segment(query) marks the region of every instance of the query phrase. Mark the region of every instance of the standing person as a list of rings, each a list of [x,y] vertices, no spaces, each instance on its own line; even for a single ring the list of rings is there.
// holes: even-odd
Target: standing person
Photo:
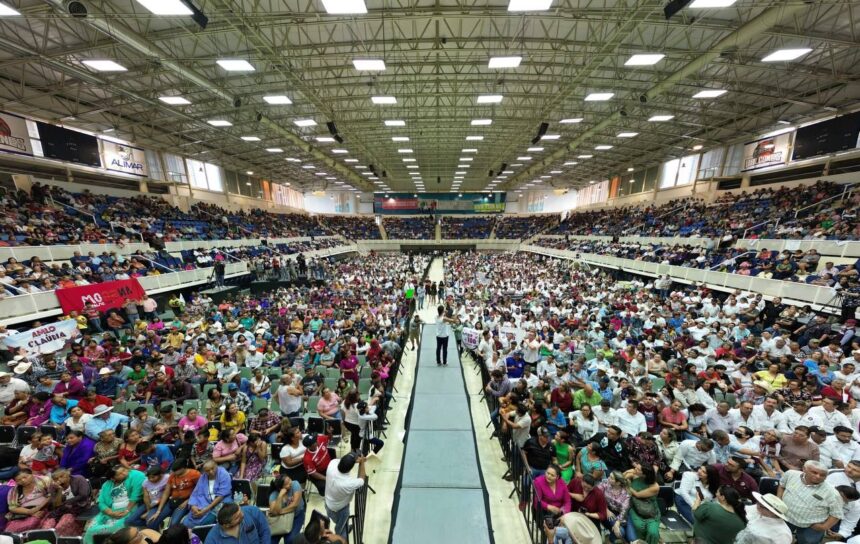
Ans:
[[[336,534],[345,539],[347,538],[347,528],[349,516],[349,506],[354,494],[365,485],[367,480],[365,462],[365,457],[361,457],[355,452],[351,452],[339,460],[338,464],[330,463],[326,473],[326,479],[325,502],[327,514],[334,522]],[[359,467],[358,477],[354,477],[349,474],[357,463]]]
[[[843,514],[843,501],[837,490],[825,481],[829,471],[824,465],[815,461],[806,461],[802,471],[789,470],[785,472],[778,488],[777,496],[784,501],[787,507],[786,519],[796,538],[797,544],[818,544],[826,533],[840,520]]]
[[[428,301],[431,305],[436,302],[437,287],[435,282],[431,282],[427,291]]]
[[[426,294],[426,289],[424,284],[420,283],[416,289],[417,303],[417,310],[423,310],[424,302]]]
[[[157,311],[158,305],[156,301],[148,294],[141,302],[142,310],[143,308],[145,318],[151,320],[155,319],[157,316]]]
[[[448,342],[451,329],[449,325],[457,322],[457,320],[445,315],[445,306],[439,305],[437,309],[436,338],[436,360],[437,366],[447,366],[448,352]]]
[[[410,345],[413,352],[420,343],[421,321],[420,315],[416,313],[410,322],[409,331],[409,337]]]
[[[214,265],[214,270],[215,280],[216,286],[220,287],[224,287],[225,272],[226,268],[225,264],[223,260],[217,260]]]

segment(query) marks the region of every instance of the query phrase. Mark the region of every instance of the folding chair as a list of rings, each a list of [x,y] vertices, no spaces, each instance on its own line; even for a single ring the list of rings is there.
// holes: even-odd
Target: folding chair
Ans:
[[[58,436],[58,432],[56,427],[51,425],[40,425],[39,430],[42,434],[49,435],[56,440]]]
[[[670,531],[686,531],[691,530],[690,526],[684,518],[676,511],[670,509],[674,504],[674,500],[675,492],[672,486],[665,486],[660,486],[657,500],[661,511],[661,523],[667,527]]]
[[[54,529],[41,529],[28,531],[24,534],[24,541],[26,542],[38,540],[45,540],[53,544],[57,544],[57,538],[58,538]]]
[[[13,444],[15,440],[16,434],[16,430],[14,426],[8,425],[2,425],[0,428],[0,444]]]
[[[324,419],[320,417],[309,417],[307,421],[307,433],[310,434],[314,433],[319,434],[324,434],[326,429],[326,425]]]
[[[15,444],[23,446],[29,444],[30,439],[33,434],[39,430],[34,426],[22,426],[17,428],[15,435]]]
[[[304,433],[306,427],[305,423],[305,419],[302,417],[291,417],[293,418],[289,418],[290,424],[295,427],[296,426]]]
[[[249,501],[253,504],[254,496],[250,480],[242,479],[232,479],[231,493],[239,492],[247,496]]]
[[[269,509],[270,491],[271,487],[267,484],[258,484],[256,496],[255,501],[255,505],[259,508],[265,510]]]
[[[207,536],[211,529],[215,527],[215,524],[208,525],[198,526],[192,529],[192,532],[197,535],[201,542],[205,542]]]
[[[762,477],[759,482],[759,491],[763,496],[769,493],[776,494],[779,486],[779,480],[775,478],[769,477]]]
[[[313,417],[317,415],[317,409],[320,398],[319,396],[312,396],[308,398],[307,405],[306,413],[309,417]]]

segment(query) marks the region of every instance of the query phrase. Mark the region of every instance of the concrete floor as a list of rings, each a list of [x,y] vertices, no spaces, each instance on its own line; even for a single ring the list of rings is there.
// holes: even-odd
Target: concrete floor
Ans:
[[[399,475],[403,453],[404,424],[415,377],[417,351],[408,350],[408,344],[402,360],[402,373],[396,380],[395,402],[388,413],[390,424],[386,430],[387,438],[380,456],[368,458],[367,466],[370,484],[377,494],[369,493],[364,534],[364,544],[382,544],[388,542],[394,493]],[[502,479],[507,467],[501,459],[502,453],[497,441],[489,439],[491,430],[485,428],[489,421],[489,415],[485,404],[480,402],[483,385],[474,363],[466,356],[463,361],[463,370],[470,398],[473,421],[477,436],[478,452],[483,476],[489,496],[492,529],[496,544],[523,544],[530,541],[524,520],[515,499],[508,499],[514,485]],[[443,278],[443,268],[441,259],[435,259],[430,266],[429,279],[436,282]],[[324,501],[314,490],[308,501],[308,512],[315,509],[325,512]],[[424,323],[435,323],[435,306],[426,306],[419,312]],[[339,456],[347,452],[348,447],[345,443],[338,451]]]

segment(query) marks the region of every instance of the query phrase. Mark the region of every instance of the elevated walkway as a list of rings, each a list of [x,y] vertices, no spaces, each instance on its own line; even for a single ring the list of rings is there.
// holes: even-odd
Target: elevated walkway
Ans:
[[[437,366],[435,359],[435,323],[423,326],[416,379],[408,420],[403,467],[395,498],[391,543],[434,544],[441,542],[467,542],[471,544],[493,544],[488,501],[478,460],[477,449],[467,393],[453,334],[448,343],[448,366]]]

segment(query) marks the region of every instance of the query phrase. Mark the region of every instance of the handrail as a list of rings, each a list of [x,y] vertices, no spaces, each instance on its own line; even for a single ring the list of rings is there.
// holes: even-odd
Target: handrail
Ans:
[[[836,199],[844,199],[847,193],[850,193],[849,188],[853,189],[854,186],[860,184],[860,182],[855,182],[843,185],[843,191],[840,193],[827,198],[804,207],[799,209],[795,211],[794,218],[797,219],[800,213],[810,208],[815,207],[825,202]]]
[[[735,262],[739,258],[749,254],[756,254],[756,251],[748,251],[741,254],[725,260],[710,268],[709,270],[714,270],[729,262]]]
[[[166,270],[170,273],[178,272],[178,271],[165,266],[149,258],[139,254],[134,254],[129,257],[139,258],[143,259],[149,262],[158,267],[162,268]]]
[[[777,227],[779,224],[781,219],[777,219],[775,220],[772,219],[759,223],[748,228],[743,232],[742,239],[747,239],[747,233],[751,230],[756,228],[770,223],[775,221],[774,227]]]
[[[221,218],[201,208],[197,207],[196,210],[205,214],[220,221]],[[246,233],[251,235],[252,237],[256,237],[256,233],[238,224],[234,225]]]
[[[83,210],[62,202],[58,202],[54,200],[53,195],[49,194],[50,201],[54,206],[58,205],[66,207],[72,209],[81,214],[91,217],[95,226],[99,227],[96,215]],[[112,233],[115,233],[114,227],[108,221],[108,225]]]
[[[219,252],[224,254],[238,262],[243,262],[242,260],[235,256],[230,252],[226,250],[222,249],[215,249]]]

